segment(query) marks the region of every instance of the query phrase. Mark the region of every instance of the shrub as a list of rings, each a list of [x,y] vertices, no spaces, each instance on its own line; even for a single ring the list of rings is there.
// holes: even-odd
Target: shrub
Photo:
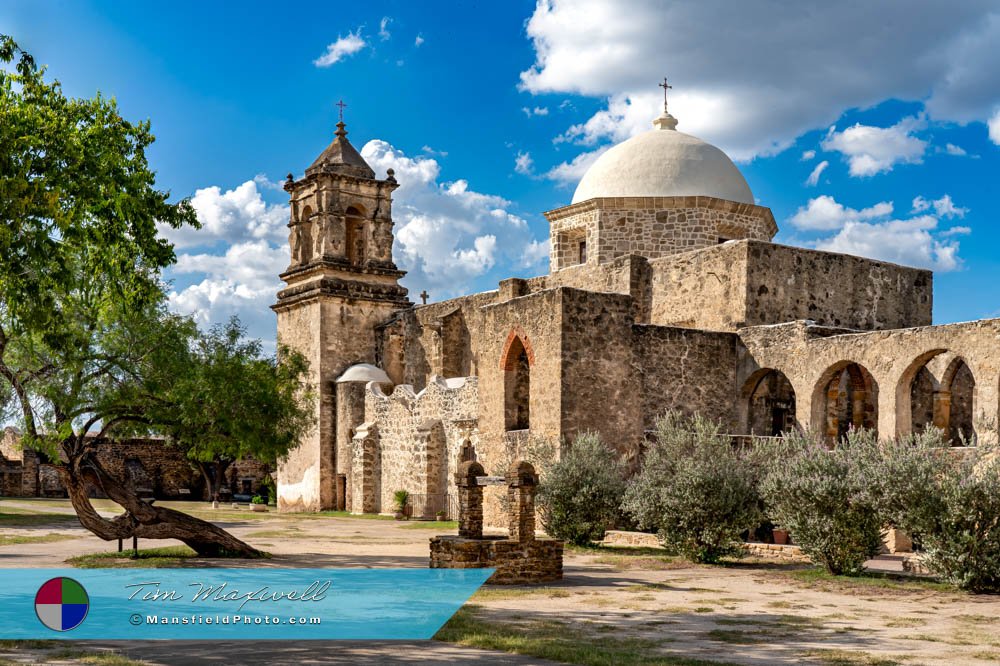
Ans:
[[[623,505],[624,511],[634,519],[640,528],[655,531],[663,544],[698,562],[716,562],[722,557],[743,555],[741,534],[759,523],[762,516],[760,499],[757,488],[759,473],[754,457],[732,445],[729,439],[721,434],[718,425],[702,417],[689,418],[670,412],[658,421],[655,440],[647,452],[640,471],[628,486]]]
[[[767,456],[773,461],[761,487],[769,517],[792,533],[795,543],[815,562],[822,565],[832,574],[857,574],[865,562],[881,550],[884,516],[878,510],[878,503],[868,487],[869,471],[876,468],[872,461],[878,449],[877,438],[869,431],[858,430],[849,432],[848,438],[832,450],[806,435],[794,433],[787,435],[780,446],[781,453]],[[762,445],[762,451],[767,451],[767,445]]]
[[[952,450],[939,431],[934,431],[900,443],[884,445],[884,455],[873,469],[883,480],[878,487],[876,499],[895,525],[909,533],[922,545],[924,552],[923,562],[929,570],[961,588],[977,592],[1000,591],[1000,459],[990,447],[982,446],[964,451]]]
[[[550,466],[541,484],[538,499],[541,521],[548,534],[579,545],[602,539],[606,530],[616,525],[620,518],[620,507],[625,489],[624,468],[615,452],[608,448],[597,433],[585,433],[578,436],[562,459]]]
[[[393,497],[397,512],[403,513],[409,501],[410,495],[408,491],[404,489],[401,489],[394,492]]]

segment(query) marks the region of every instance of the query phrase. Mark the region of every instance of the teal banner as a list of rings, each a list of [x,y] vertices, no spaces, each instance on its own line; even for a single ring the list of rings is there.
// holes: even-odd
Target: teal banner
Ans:
[[[324,639],[429,639],[493,573],[492,569],[241,569],[187,568],[179,569],[0,569],[0,639]]]

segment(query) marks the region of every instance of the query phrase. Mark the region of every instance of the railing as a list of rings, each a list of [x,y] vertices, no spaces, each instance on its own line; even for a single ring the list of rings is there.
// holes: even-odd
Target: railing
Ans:
[[[434,519],[439,511],[445,511],[445,520],[456,520],[458,516],[458,499],[456,495],[440,493],[434,494],[422,494],[410,493],[407,506],[411,507],[411,517]]]

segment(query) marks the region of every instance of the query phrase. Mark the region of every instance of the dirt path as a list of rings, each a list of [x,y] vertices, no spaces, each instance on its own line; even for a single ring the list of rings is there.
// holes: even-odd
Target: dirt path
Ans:
[[[560,628],[583,635],[641,639],[648,642],[650,655],[694,657],[750,665],[806,663],[829,664],[1000,664],[1000,597],[965,595],[926,585],[905,585],[867,580],[860,583],[806,576],[794,566],[747,564],[730,567],[697,566],[667,558],[570,552],[565,561],[565,581],[540,587],[485,587],[467,605],[467,611],[488,624],[502,623],[528,635],[539,627]],[[248,566],[282,567],[297,566],[426,567],[428,538],[437,531],[408,528],[410,524],[381,520],[243,513],[219,512],[220,523],[242,538],[274,554],[271,560],[244,563]],[[30,526],[0,527],[4,534],[67,534],[74,539],[0,547],[0,567],[63,567],[66,557],[110,550],[114,547],[64,520]],[[409,653],[379,652],[377,646],[361,645],[307,655],[290,646],[247,642],[225,649],[269,656],[266,663],[341,663],[344,654],[367,660],[368,649],[406,664]],[[431,650],[416,646],[412,648],[444,663],[495,663],[478,651],[438,644]],[[218,651],[200,661],[176,661],[163,645],[147,655],[161,663],[221,663]],[[57,503],[0,502],[0,513],[9,507],[63,514]],[[191,560],[189,564],[217,565],[221,562]],[[543,663],[529,659],[508,663]]]

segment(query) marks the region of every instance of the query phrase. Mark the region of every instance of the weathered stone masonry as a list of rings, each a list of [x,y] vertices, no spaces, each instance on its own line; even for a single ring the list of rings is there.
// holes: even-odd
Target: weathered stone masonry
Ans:
[[[934,425],[956,442],[994,437],[1000,414],[1000,320],[931,327],[932,273],[870,259],[773,244],[777,227],[769,209],[757,205],[740,173],[720,151],[675,130],[677,120],[666,114],[655,122],[655,136],[626,141],[587,184],[589,197],[550,212],[550,271],[543,276],[502,280],[497,290],[421,305],[410,305],[391,256],[391,196],[397,185],[390,172],[381,181],[347,141],[344,129],[303,178],[286,184],[292,199],[290,265],[277,304],[279,340],[303,351],[312,363],[312,381],[319,395],[318,426],[280,466],[279,493],[282,511],[341,507],[360,512],[391,512],[393,491],[405,488],[414,498],[416,514],[454,513],[460,493],[454,477],[461,463],[477,461],[488,475],[502,475],[541,438],[562,451],[580,432],[595,431],[621,455],[633,461],[657,417],[668,409],[705,414],[734,434],[775,435],[793,428],[813,430],[834,442],[852,427],[873,427],[883,436],[902,435]],[[495,487],[483,493],[483,521],[489,528],[507,524],[509,497]],[[360,364],[373,364],[382,376],[374,384],[343,381]]]

